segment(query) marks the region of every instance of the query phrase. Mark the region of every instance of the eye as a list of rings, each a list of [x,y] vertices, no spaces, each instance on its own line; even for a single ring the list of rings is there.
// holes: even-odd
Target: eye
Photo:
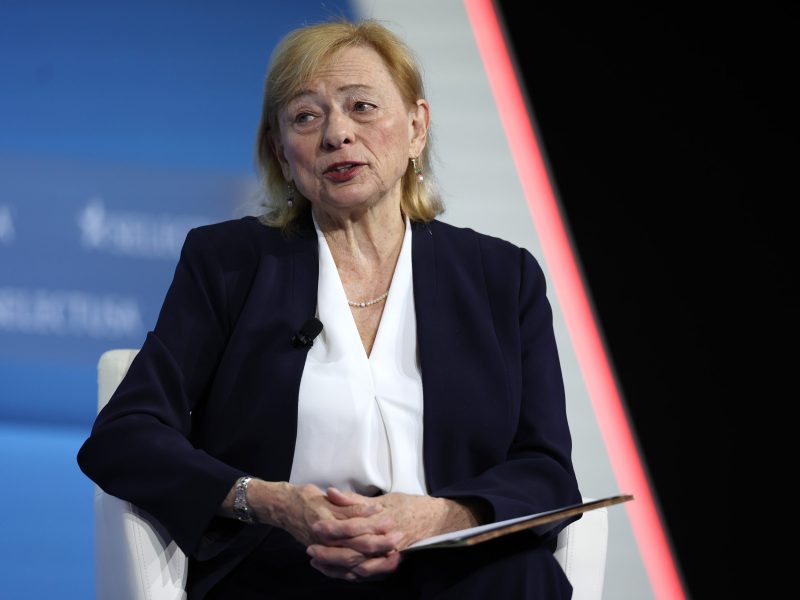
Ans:
[[[294,123],[299,124],[305,124],[309,122],[315,118],[313,114],[309,112],[300,112],[294,116]]]
[[[375,109],[377,107],[373,104],[368,102],[360,101],[356,101],[354,104],[354,108],[355,112],[365,113]]]

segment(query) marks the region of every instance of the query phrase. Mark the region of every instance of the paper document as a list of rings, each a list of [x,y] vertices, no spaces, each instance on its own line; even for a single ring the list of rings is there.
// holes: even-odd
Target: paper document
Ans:
[[[418,541],[405,548],[403,552],[434,548],[447,548],[463,546],[470,546],[484,541],[526,529],[531,529],[540,534],[545,532],[555,526],[564,519],[595,509],[625,502],[633,499],[633,495],[616,495],[608,497],[567,506],[552,510],[470,528],[431,537]]]

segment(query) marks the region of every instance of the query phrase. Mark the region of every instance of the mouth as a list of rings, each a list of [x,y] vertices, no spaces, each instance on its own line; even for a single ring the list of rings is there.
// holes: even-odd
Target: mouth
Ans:
[[[330,173],[339,174],[343,174],[351,171],[359,167],[364,163],[350,162],[338,162],[340,163],[335,163],[327,168],[324,172],[326,174]]]
[[[323,172],[325,178],[334,183],[345,183],[355,178],[360,171],[363,166],[364,168],[364,163],[352,162],[339,162],[331,165]]]

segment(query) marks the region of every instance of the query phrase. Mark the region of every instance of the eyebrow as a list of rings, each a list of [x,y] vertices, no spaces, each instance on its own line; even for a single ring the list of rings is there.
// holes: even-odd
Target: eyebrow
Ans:
[[[337,92],[346,92],[354,90],[372,90],[373,86],[366,84],[349,84],[336,89]],[[308,95],[311,96],[315,95],[315,91],[310,89],[301,89],[290,97],[287,103],[292,101],[302,96]]]

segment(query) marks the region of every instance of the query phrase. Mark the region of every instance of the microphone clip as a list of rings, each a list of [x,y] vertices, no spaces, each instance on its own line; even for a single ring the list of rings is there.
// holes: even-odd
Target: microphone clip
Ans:
[[[301,328],[291,339],[292,345],[296,348],[310,348],[313,344],[313,340],[318,336],[322,329],[322,323],[316,318],[312,318],[305,322]]]

